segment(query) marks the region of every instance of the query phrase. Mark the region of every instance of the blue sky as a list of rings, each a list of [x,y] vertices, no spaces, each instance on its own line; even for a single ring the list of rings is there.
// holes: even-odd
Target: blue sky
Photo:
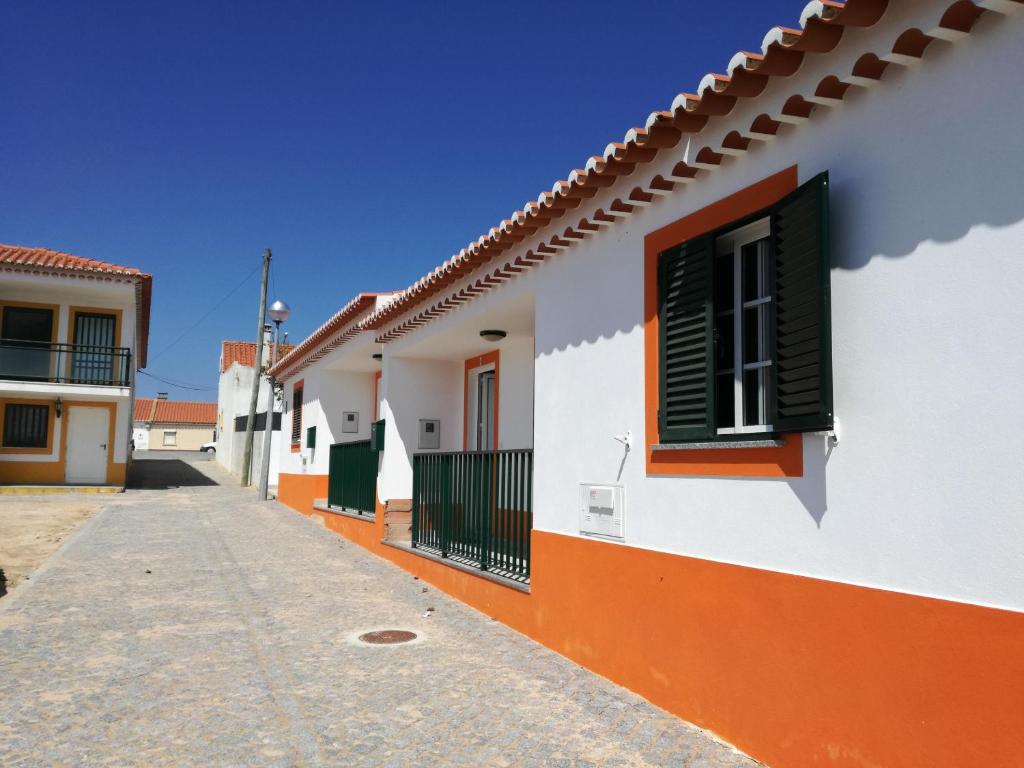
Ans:
[[[676,92],[694,90],[704,73],[723,70],[736,49],[758,50],[763,34],[774,24],[796,25],[802,1],[669,2],[363,3],[321,2],[39,2],[11,0],[0,7],[0,180],[0,242],[42,246],[145,269],[155,275],[149,373],[202,388],[186,390],[140,376],[140,395],[166,390],[176,399],[214,400],[220,340],[254,338],[259,280],[255,273],[266,245],[274,249],[270,294],[291,304],[290,340],[300,340],[357,292],[401,289],[457,251],[657,110],[667,108]]]

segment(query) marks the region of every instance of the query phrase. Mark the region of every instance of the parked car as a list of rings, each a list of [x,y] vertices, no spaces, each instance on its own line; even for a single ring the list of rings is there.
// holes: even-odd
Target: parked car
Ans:
[[[199,450],[204,453],[207,452],[216,453],[216,442],[208,442],[201,445]]]

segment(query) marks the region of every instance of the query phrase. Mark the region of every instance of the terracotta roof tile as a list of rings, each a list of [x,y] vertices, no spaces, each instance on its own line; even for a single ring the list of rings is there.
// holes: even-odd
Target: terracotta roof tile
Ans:
[[[143,369],[147,363],[152,287],[152,276],[136,268],[123,266],[40,247],[30,247],[0,244],[0,266],[18,271],[64,273],[100,279],[108,278],[126,278],[137,285],[138,324],[137,329],[138,334],[137,365]]]
[[[137,398],[135,401],[133,421],[148,421],[151,419],[153,407],[156,402],[155,398]]]
[[[254,367],[256,354],[256,343],[252,342],[227,340],[222,342],[221,363],[220,371],[222,373],[228,370],[232,364],[237,363],[245,367]],[[295,344],[280,344],[279,358],[282,358],[295,348]]]
[[[155,402],[155,408],[150,415],[139,419],[156,423],[208,425],[215,425],[217,418],[217,404],[210,402],[195,402],[164,400],[158,399],[154,400],[146,400],[151,404]],[[135,413],[137,418],[140,411],[137,400]]]

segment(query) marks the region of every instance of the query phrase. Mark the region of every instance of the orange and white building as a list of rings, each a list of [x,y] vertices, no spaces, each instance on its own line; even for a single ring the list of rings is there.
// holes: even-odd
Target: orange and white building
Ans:
[[[135,372],[146,364],[152,283],[151,276],[139,270],[42,248],[0,245],[0,483],[22,485],[75,485],[124,486],[131,441]]]
[[[388,296],[359,295],[272,370],[285,383],[280,500],[489,615],[775,766],[971,766],[1020,764],[1024,748],[1024,427],[1018,383],[1024,374],[1024,208],[1020,196],[1024,107],[1013,62],[1024,44],[1024,10],[1017,0],[828,1],[808,3],[796,26],[771,29],[757,53],[742,52],[684,93],[404,291]]]

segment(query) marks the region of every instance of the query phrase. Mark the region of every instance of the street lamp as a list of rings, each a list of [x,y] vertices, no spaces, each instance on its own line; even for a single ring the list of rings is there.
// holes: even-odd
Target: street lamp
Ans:
[[[268,387],[260,477],[259,498],[264,501],[268,498],[269,484],[269,474],[273,433],[274,400],[275,384],[274,377],[268,372],[278,361],[280,327],[283,322],[287,321],[290,315],[290,308],[286,303],[280,300],[275,300],[267,310],[267,315],[275,323],[275,331],[270,363],[267,374]]]
[[[279,340],[280,326],[283,322],[287,321],[290,315],[290,307],[284,302],[280,300],[275,300],[270,306],[267,313],[269,317],[275,324],[275,331],[274,344],[271,359],[271,366],[277,363],[278,344]]]

